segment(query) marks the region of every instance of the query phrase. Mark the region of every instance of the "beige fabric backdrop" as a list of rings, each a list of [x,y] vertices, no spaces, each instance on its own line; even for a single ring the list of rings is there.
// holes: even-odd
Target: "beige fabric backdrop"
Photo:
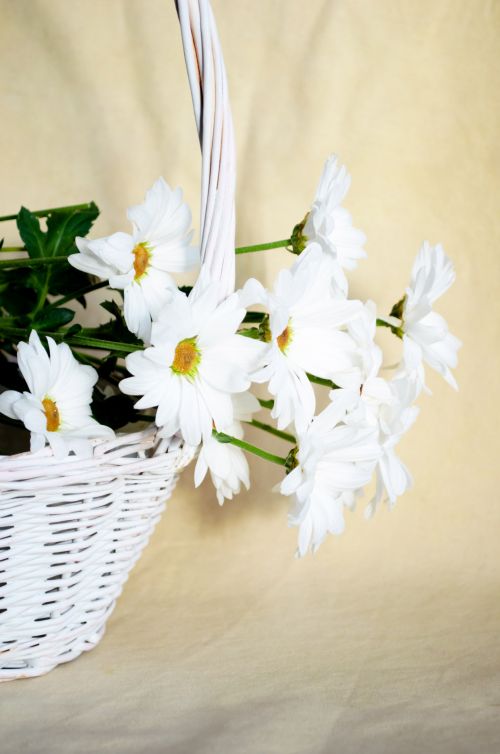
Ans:
[[[286,501],[269,491],[280,473],[255,463],[253,490],[220,510],[209,485],[192,490],[192,469],[187,470],[147,552],[133,574],[109,624],[107,636],[94,652],[42,678],[0,687],[2,752],[136,752],[282,754],[378,752],[496,752],[500,750],[499,370],[499,184],[500,78],[499,63],[500,2],[492,0],[273,0],[214,0],[230,81],[238,146],[238,241],[247,243],[284,237],[309,206],[325,155],[336,150],[351,169],[353,184],[348,203],[358,225],[367,231],[369,258],[352,277],[353,295],[375,297],[385,312],[402,292],[421,240],[441,241],[456,264],[458,281],[440,308],[464,343],[458,373],[459,395],[432,376],[433,398],[423,398],[421,418],[401,449],[417,484],[391,514],[384,510],[368,524],[360,511],[349,517],[346,535],[328,541],[313,559],[293,560],[296,532],[286,527]],[[5,212],[95,199],[103,212],[95,232],[102,234],[126,227],[124,212],[160,174],[183,187],[197,214],[199,158],[175,12],[169,0],[0,0],[2,107],[0,205]],[[240,279],[256,272],[269,280],[286,258],[281,251],[239,261]],[[15,241],[15,228],[8,228],[7,241]]]

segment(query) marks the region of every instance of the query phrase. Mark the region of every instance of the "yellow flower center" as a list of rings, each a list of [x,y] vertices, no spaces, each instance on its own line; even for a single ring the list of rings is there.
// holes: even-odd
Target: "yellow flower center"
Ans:
[[[293,331],[291,327],[289,322],[283,331],[277,338],[277,343],[281,351],[285,354],[293,338]]]
[[[197,347],[195,338],[190,338],[182,340],[178,343],[175,350],[174,359],[171,368],[174,373],[186,376],[193,377],[196,375],[198,366],[201,360],[201,354]]]
[[[134,279],[137,281],[145,274],[149,266],[150,252],[146,243],[138,243],[133,250],[134,260],[133,265],[135,274]]]
[[[46,419],[46,429],[50,432],[54,432],[58,430],[60,425],[60,417],[58,409],[56,403],[51,399],[46,397],[42,401],[42,403]]]

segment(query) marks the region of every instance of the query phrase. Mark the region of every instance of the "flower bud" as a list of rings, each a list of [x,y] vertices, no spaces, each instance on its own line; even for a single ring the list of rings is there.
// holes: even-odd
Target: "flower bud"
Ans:
[[[307,244],[308,239],[303,232],[309,216],[309,211],[300,223],[298,223],[294,228],[291,237],[292,246],[291,250],[295,255],[300,255],[305,248]]]

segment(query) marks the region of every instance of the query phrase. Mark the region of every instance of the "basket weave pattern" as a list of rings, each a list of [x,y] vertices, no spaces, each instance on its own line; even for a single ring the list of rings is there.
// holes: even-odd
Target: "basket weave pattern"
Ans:
[[[35,454],[28,453],[0,459],[0,680],[39,675],[95,646],[104,633],[105,625],[130,571],[147,543],[177,480],[177,474],[193,457],[194,449],[188,447],[155,454],[155,430],[121,436],[110,442],[96,444],[93,458],[86,461],[72,457],[57,461],[47,448]]]
[[[118,436],[114,441],[95,441],[92,459],[69,458],[56,460],[48,447],[35,454],[27,453],[0,459],[0,680],[40,675],[94,647],[103,635],[106,621],[130,571],[142,551],[176,483],[178,472],[192,460],[195,450],[188,447],[165,451],[165,441],[158,443],[154,428],[139,433]],[[223,57],[209,0],[175,0],[178,15],[202,158],[201,183],[200,251],[202,268],[210,280],[219,282],[221,299],[234,291],[235,181],[235,154],[233,126]]]

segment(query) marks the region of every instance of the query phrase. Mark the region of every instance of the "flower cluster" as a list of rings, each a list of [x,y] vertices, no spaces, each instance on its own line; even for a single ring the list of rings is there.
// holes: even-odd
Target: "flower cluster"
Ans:
[[[155,421],[160,437],[199,447],[194,479],[196,487],[210,474],[220,505],[251,484],[245,450],[284,466],[280,492],[291,499],[289,525],[298,527],[298,556],[316,550],[329,533],[339,534],[344,528],[344,508],[352,509],[372,480],[374,491],[364,511],[370,517],[383,500],[390,506],[411,486],[411,476],[395,449],[418,415],[417,398],[426,387],[425,364],[440,373],[453,387],[459,342],[432,306],[454,281],[454,268],[441,247],[424,243],[414,263],[408,288],[387,316],[377,315],[375,303],[350,299],[347,274],[364,256],[365,235],[353,226],[351,216],[343,204],[351,181],[346,169],[333,157],[327,159],[311,209],[284,244],[298,257],[281,271],[269,290],[253,277],[227,298],[203,268],[193,289],[179,289],[171,275],[197,265],[198,251],[191,243],[191,215],[179,189],[174,191],[160,178],[148,192],[144,203],[127,211],[134,230],[94,240],[77,237],[69,261],[74,268],[108,282],[91,284],[88,290],[106,285],[123,292],[123,316],[117,303],[104,303],[130,333],[121,343],[84,336],[106,334],[106,329],[80,333],[72,339],[80,348],[77,361],[68,344],[47,337],[48,353],[34,327],[28,341],[17,344],[17,363],[29,391],[7,390],[0,395],[0,412],[15,421],[21,421],[30,430],[32,452],[48,443],[56,456],[92,453],[92,441],[114,433],[92,415],[96,392],[110,401],[133,401],[136,416],[128,415],[128,420]],[[279,457],[244,440],[244,429],[250,424],[292,444],[285,454]],[[383,353],[376,341],[378,327],[388,328],[401,342],[401,361],[394,367],[383,366]],[[95,346],[118,352],[92,367],[80,349]],[[326,407],[317,412],[316,384],[328,388]],[[264,408],[276,422],[276,427],[253,417]],[[251,385],[265,386],[269,395],[256,398]],[[114,375],[112,387],[100,383]]]

